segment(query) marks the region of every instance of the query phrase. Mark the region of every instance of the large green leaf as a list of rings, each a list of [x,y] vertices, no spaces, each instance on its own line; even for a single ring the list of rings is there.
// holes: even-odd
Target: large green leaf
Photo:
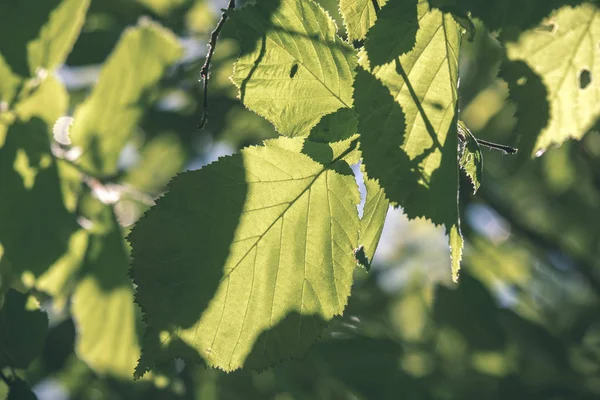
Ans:
[[[133,301],[133,288],[127,273],[129,262],[128,248],[112,209],[87,195],[82,206],[87,217],[91,220],[93,225],[89,234],[89,242],[83,265],[83,276],[76,286],[72,299],[72,314],[77,327],[77,335],[76,350],[79,358],[83,360],[97,373],[106,374],[124,379],[131,379],[137,361],[140,355],[137,324],[137,307]]]
[[[9,366],[13,368],[26,368],[40,353],[44,344],[48,325],[48,319],[45,313],[40,310],[35,300],[31,297],[11,289],[6,293],[4,303],[0,311],[0,369]]]
[[[533,29],[522,34],[516,42],[507,43],[508,58],[514,61],[523,61],[539,76],[547,91],[547,101],[549,105],[549,120],[541,130],[527,131],[518,124],[517,129],[523,135],[532,138],[524,142],[530,145],[523,149],[529,154],[543,150],[553,144],[560,144],[569,138],[580,139],[594,124],[600,116],[600,84],[597,80],[600,76],[600,55],[598,44],[600,40],[600,8],[596,5],[586,3],[576,8],[564,7],[550,17],[545,23],[550,29]],[[536,115],[532,115],[522,112],[519,119],[535,119]],[[516,82],[521,85],[526,85],[528,76],[524,75]],[[511,97],[519,103],[519,91],[512,91]]]
[[[409,218],[426,217],[436,224],[443,224],[451,236],[453,276],[457,277],[462,241],[458,227],[457,192],[458,188],[457,119],[458,54],[460,39],[459,27],[450,15],[443,14],[438,10],[429,8],[427,2],[421,1],[418,6],[418,16],[420,27],[413,50],[389,63],[379,67],[370,65],[368,50],[361,54],[361,66],[358,70],[355,82],[355,107],[359,117],[359,131],[364,164],[368,176],[378,181],[392,205],[401,205]],[[394,39],[390,30],[390,40],[402,41],[403,37]]]
[[[37,0],[22,0],[20,1],[0,1],[0,77],[0,100],[11,101],[20,79],[34,76],[39,68],[51,70],[57,67],[64,62],[78,35],[83,22],[90,0],[48,0],[41,2]]]
[[[137,287],[136,301],[141,305],[148,327],[137,375],[141,375],[158,361],[178,357],[204,360],[207,364],[229,371],[245,366],[262,369],[288,357],[302,355],[320,334],[323,322],[342,313],[349,295],[354,267],[353,249],[357,247],[359,224],[357,207],[359,196],[353,174],[347,163],[340,160],[353,149],[347,149],[332,160],[329,146],[296,139],[281,138],[266,142],[266,146],[246,148],[238,154],[223,158],[198,171],[186,172],[177,176],[169,185],[169,192],[139,220],[129,236],[133,260],[131,274]],[[309,158],[299,151],[310,153]]]
[[[0,243],[4,248],[3,262],[10,262],[12,273],[19,278],[25,270],[37,277],[62,255],[67,248],[70,235],[77,227],[74,216],[66,209],[60,184],[60,178],[55,159],[50,150],[50,128],[56,119],[66,111],[67,103],[67,95],[65,89],[56,79],[50,77],[43,81],[33,94],[15,105],[16,121],[8,127],[4,144],[0,149],[0,219]]]
[[[338,37],[335,24],[319,5],[310,0],[262,0],[253,5],[231,13],[241,44],[241,54],[235,65],[232,80],[238,87],[240,99],[246,106],[271,122],[281,134],[288,136],[305,136],[322,117],[343,107],[352,107],[352,84],[356,59],[353,48]]]
[[[351,42],[364,39],[368,31],[378,18],[373,4],[373,0],[340,0],[340,11],[342,15],[346,29],[349,43]],[[386,0],[377,0],[379,7],[383,6],[386,2]]]
[[[127,29],[101,72],[99,79],[90,96],[76,109],[71,134],[73,145],[80,146],[84,152],[80,160],[82,166],[88,170],[99,175],[111,175],[116,172],[118,159],[121,150],[133,133],[138,122],[150,100],[152,91],[165,72],[181,55],[181,49],[175,37],[171,32],[148,20],[142,20],[136,27]]]

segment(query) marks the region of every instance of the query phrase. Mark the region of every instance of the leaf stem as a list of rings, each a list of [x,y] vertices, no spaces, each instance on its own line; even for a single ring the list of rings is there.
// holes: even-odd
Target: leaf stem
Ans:
[[[506,154],[513,154],[517,153],[518,149],[508,146],[495,143],[476,138],[476,140],[479,145],[504,152]]]
[[[225,22],[228,18],[227,11],[235,9],[235,0],[230,0],[226,9],[222,10],[221,18],[216,27],[211,34],[209,43],[208,44],[208,53],[205,62],[200,71],[200,75],[203,81],[203,104],[202,117],[198,127],[198,129],[203,129],[208,119],[208,86],[210,66],[220,31],[223,27]]]
[[[373,6],[376,13],[380,11],[380,7],[377,0],[372,0]]]

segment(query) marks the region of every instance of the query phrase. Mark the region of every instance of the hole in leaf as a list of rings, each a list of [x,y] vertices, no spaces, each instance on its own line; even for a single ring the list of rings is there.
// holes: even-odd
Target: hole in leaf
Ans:
[[[524,86],[527,82],[527,78],[525,77],[519,77],[521,78],[517,79],[516,84],[519,86]]]
[[[290,78],[294,78],[298,70],[298,64],[296,63],[292,65],[290,72]]]
[[[547,23],[540,25],[538,29],[542,31],[550,33],[554,33],[556,32],[558,28],[558,24],[555,22],[551,21]]]
[[[590,85],[592,78],[591,73],[589,69],[584,69],[580,71],[579,78],[579,83],[580,89],[584,90],[585,89]]]

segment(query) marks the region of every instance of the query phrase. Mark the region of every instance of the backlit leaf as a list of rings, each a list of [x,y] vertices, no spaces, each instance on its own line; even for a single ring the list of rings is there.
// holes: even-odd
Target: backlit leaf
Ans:
[[[522,34],[516,42],[507,43],[508,59],[524,62],[539,76],[547,91],[547,101],[549,105],[549,120],[540,132],[536,130],[527,132],[523,131],[522,135],[538,135],[532,146],[523,150],[533,155],[553,144],[560,144],[570,138],[581,139],[600,117],[600,109],[598,105],[600,101],[600,53],[598,45],[600,41],[600,10],[598,6],[590,3],[586,3],[576,8],[563,7],[543,23],[552,29],[532,29]],[[516,84],[527,85],[527,76],[523,76]],[[529,118],[528,114],[522,114],[520,119]],[[519,93],[512,93],[514,97]]]
[[[340,0],[340,9],[345,24],[349,42],[351,42],[364,39],[368,31],[378,18],[373,4],[373,0]],[[381,8],[386,2],[386,0],[376,0]]]
[[[361,172],[363,173],[364,183],[367,191],[364,209],[360,224],[359,243],[365,247],[365,254],[369,261],[372,261],[374,255],[382,233],[389,206],[389,202],[383,190],[376,180],[369,178],[364,170],[364,165],[361,165]]]
[[[231,13],[241,44],[241,54],[234,67],[232,81],[239,89],[239,97],[246,107],[269,120],[283,136],[305,136],[322,117],[343,107],[352,107],[352,83],[356,59],[353,48],[338,37],[335,24],[319,5],[310,0],[262,0],[251,6]]]
[[[331,160],[331,150],[327,145],[305,143],[299,139],[280,138],[266,142],[266,146],[246,148],[236,155],[222,158],[200,170],[181,173],[169,185],[169,192],[138,221],[128,238],[132,245],[132,276],[137,287],[136,301],[141,305],[148,327],[137,375],[141,376],[148,368],[160,361],[177,357],[192,360],[203,360],[209,365],[229,371],[245,366],[261,370],[285,358],[302,356],[320,334],[325,321],[342,313],[349,295],[355,263],[352,251],[357,247],[359,226],[357,207],[359,196],[353,174],[347,163],[341,160],[351,148]],[[310,157],[299,153],[311,146]]]
[[[459,232],[457,199],[458,181],[457,87],[458,81],[458,53],[460,41],[460,30],[452,16],[430,8],[426,1],[420,1],[418,9],[419,28],[414,49],[389,63],[379,67],[370,65],[368,51],[361,53],[360,64],[355,82],[355,105],[359,118],[359,129],[364,166],[369,177],[378,181],[391,203],[402,207],[409,218],[426,217],[436,224],[443,224],[448,234],[452,233],[453,271],[459,271],[460,248],[455,247],[463,242],[455,237]]]

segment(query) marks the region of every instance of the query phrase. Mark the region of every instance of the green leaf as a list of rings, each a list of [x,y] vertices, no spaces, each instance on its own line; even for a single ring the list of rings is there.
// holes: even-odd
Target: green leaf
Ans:
[[[364,166],[369,177],[378,181],[393,206],[401,205],[409,218],[426,217],[436,224],[443,224],[449,234],[459,233],[457,200],[458,182],[457,88],[458,80],[458,55],[460,39],[460,29],[451,16],[429,8],[426,2],[419,2],[418,14],[420,26],[413,50],[390,63],[379,67],[370,66],[368,52],[361,53],[361,63],[355,81],[355,108],[359,116],[359,130]],[[460,256],[459,240],[450,240],[453,247],[453,270],[457,270]]]
[[[98,81],[91,94],[75,111],[73,125],[71,129],[71,138],[74,146],[80,146],[84,152],[80,160],[81,166],[98,175],[113,175],[117,170],[117,161],[123,147],[134,132],[137,124],[143,113],[146,106],[150,103],[152,92],[165,71],[181,56],[181,49],[175,37],[171,32],[148,20],[142,20],[136,27],[127,29],[103,68]]]
[[[377,22],[367,33],[365,44],[365,48],[368,54],[371,65],[374,66],[385,64],[410,51],[415,46],[416,35],[419,28],[419,22],[417,18],[417,0],[403,0],[401,1],[390,1],[379,12],[377,18]],[[421,16],[428,6],[427,3],[421,2],[419,6],[421,9]]]
[[[20,79],[35,76],[39,68],[53,70],[64,62],[72,47],[80,31],[90,0],[49,0],[41,2],[34,0],[23,0],[18,2],[5,1],[0,4],[0,76],[0,99],[11,102]]]
[[[524,149],[532,154],[542,151],[553,144],[560,144],[570,138],[581,139],[600,117],[600,110],[597,106],[600,95],[600,54],[598,50],[600,39],[600,11],[597,5],[586,3],[576,8],[563,7],[544,22],[552,29],[533,29],[522,34],[516,42],[506,44],[509,60],[525,62],[541,79],[547,90],[547,101],[549,105],[549,120],[541,131],[522,132],[523,135],[537,135],[533,147]],[[526,76],[516,83],[526,84]],[[529,118],[527,114],[520,118]]]
[[[40,310],[34,298],[11,289],[6,293],[3,306],[0,310],[0,369],[5,367],[20,368],[27,368],[32,361],[41,353],[44,343],[48,327],[48,319],[46,314]]]
[[[72,299],[72,314],[77,327],[76,351],[79,358],[83,360],[97,373],[106,374],[123,379],[131,379],[137,361],[140,355],[140,345],[138,340],[137,307],[134,303],[132,285],[127,273],[129,265],[128,247],[112,209],[87,195],[83,202],[84,213],[93,223],[89,239],[89,243],[83,264],[83,275],[76,287]]]
[[[458,123],[458,132],[461,143],[459,155],[459,164],[469,178],[473,186],[474,191],[473,192],[475,195],[481,183],[483,171],[483,157],[478,142],[463,122],[459,120]]]
[[[55,120],[65,112],[67,105],[67,95],[63,86],[55,79],[50,77],[43,81],[33,94],[15,105],[16,122],[8,127],[4,144],[0,149],[0,175],[1,179],[0,202],[0,243],[4,248],[4,257],[11,265],[12,274],[20,278],[23,271],[29,271],[35,276],[39,276],[66,251],[71,233],[77,229],[75,218],[65,207],[56,161],[50,150],[50,129]]]
[[[374,8],[373,0],[340,0],[340,10],[345,24],[349,42],[351,42],[364,39],[368,31],[374,24],[377,19],[377,15]],[[387,0],[376,0],[381,8],[385,4]]]
[[[283,136],[306,136],[322,117],[344,107],[352,108],[352,84],[356,62],[356,56],[353,48],[338,37],[335,24],[319,5],[310,0],[262,0],[251,6],[231,13],[241,44],[241,54],[235,64],[232,81],[239,89],[239,97],[245,106],[270,121]]]
[[[353,150],[351,146],[330,162],[331,150],[327,145],[306,143],[299,139],[280,138],[266,142],[266,146],[246,148],[236,155],[222,158],[198,171],[183,172],[169,184],[169,192],[140,219],[128,237],[132,245],[132,277],[137,286],[136,301],[141,305],[148,327],[141,360],[136,373],[140,376],[159,361],[178,357],[202,361],[230,372],[243,366],[262,369],[286,358],[302,356],[320,334],[324,322],[342,313],[349,295],[355,263],[352,250],[357,247],[359,224],[357,209],[359,195],[351,168],[341,159]],[[312,146],[311,158],[299,153]],[[324,159],[324,164],[313,160]]]
[[[363,175],[364,183],[367,191],[364,209],[360,224],[359,244],[366,248],[365,254],[368,260],[372,260],[381,236],[383,229],[389,206],[389,202],[383,190],[377,181],[368,177],[366,173],[363,165],[361,165],[361,171]]]

